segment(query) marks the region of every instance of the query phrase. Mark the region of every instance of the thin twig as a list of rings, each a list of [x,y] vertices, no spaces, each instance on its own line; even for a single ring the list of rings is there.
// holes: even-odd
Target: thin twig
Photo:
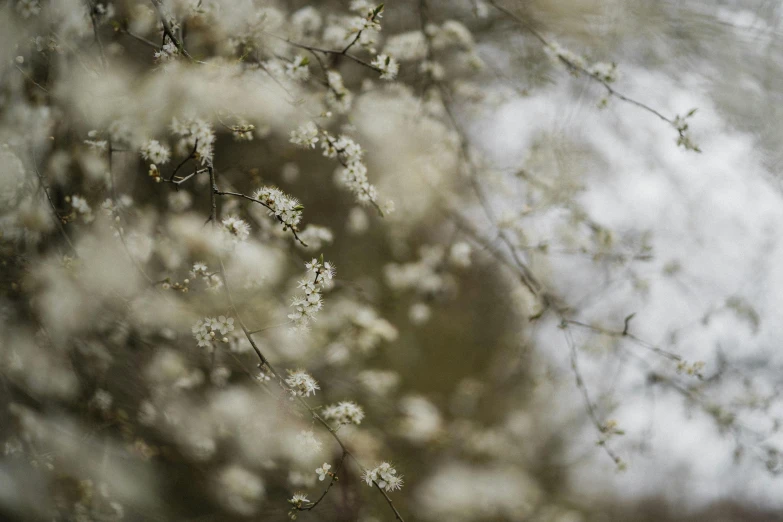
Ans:
[[[40,185],[46,197],[53,212],[53,217],[56,222],[61,233],[66,242],[75,255],[78,257],[78,253],[67,232],[65,229],[62,218],[57,210],[56,206],[46,186],[43,176],[38,167],[36,157],[34,151],[32,153],[33,164],[34,170],[39,180]]]
[[[566,341],[570,351],[570,356],[571,366],[577,386],[582,395],[587,413],[590,419],[595,427],[601,435],[606,433],[605,425],[600,422],[596,413],[594,404],[591,399],[586,385],[580,371],[578,363],[576,347],[570,332],[566,326],[563,330]],[[606,440],[600,439],[599,444],[617,466],[621,466],[623,461],[608,444]]]
[[[248,196],[244,194],[235,192],[219,191],[215,185],[213,188],[213,190],[216,195],[229,196],[239,197],[261,205],[273,212],[274,212],[274,209],[265,203],[255,198]],[[306,247],[309,246],[299,237],[296,229],[288,226],[285,227],[290,229],[295,239],[301,244]],[[275,215],[276,219],[281,223],[285,223],[282,218],[282,217]]]

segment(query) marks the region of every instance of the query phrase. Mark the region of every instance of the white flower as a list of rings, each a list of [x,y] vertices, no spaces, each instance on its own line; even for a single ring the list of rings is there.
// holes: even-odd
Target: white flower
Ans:
[[[166,146],[153,139],[154,140],[149,140],[141,147],[140,151],[143,158],[151,161],[155,164],[166,164],[170,159],[170,149]]]
[[[468,268],[471,264],[470,254],[472,250],[470,244],[463,242],[457,242],[450,248],[449,260],[453,265],[462,268]]]
[[[309,502],[306,494],[300,492],[296,492],[288,502],[297,507],[301,507],[303,503]]]
[[[297,441],[302,445],[304,450],[308,453],[314,454],[320,452],[322,444],[319,440],[315,438],[315,433],[311,430],[302,430],[297,436]]]
[[[234,330],[234,319],[231,317],[222,316],[222,315],[218,317],[218,328],[221,334],[224,335]]]
[[[381,488],[387,491],[392,491],[400,489],[403,485],[402,476],[398,476],[395,468],[389,462],[383,462],[372,469],[365,470],[363,474],[363,478],[369,487],[377,484]]]
[[[274,187],[262,187],[253,194],[253,198],[259,201],[269,209],[269,215],[273,215],[277,217],[282,224],[284,229],[290,228],[294,229],[298,225],[301,220],[303,207],[297,199],[287,195],[280,190]]]
[[[370,64],[380,70],[381,73],[380,78],[386,80],[394,80],[399,72],[399,63],[393,58],[385,54],[379,54]]]
[[[366,16],[353,18],[350,23],[351,32],[361,32],[367,30],[381,31],[381,26],[379,21],[382,16],[383,4],[371,10],[368,10]]]
[[[355,403],[351,401],[343,401],[336,404],[325,407],[322,413],[322,417],[328,420],[332,420],[340,424],[360,424],[365,415],[363,409]]]
[[[320,250],[326,244],[330,244],[333,242],[334,238],[333,234],[330,229],[321,226],[313,225],[308,225],[299,235],[302,241],[308,245],[307,249],[312,251],[315,250]]]
[[[311,395],[315,395],[316,391],[320,388],[316,380],[305,371],[300,369],[295,371],[288,371],[289,375],[285,381],[292,393],[297,396],[305,397]]]
[[[341,114],[347,113],[351,108],[353,100],[353,95],[344,85],[343,79],[339,72],[330,69],[326,74],[326,78],[329,89],[326,95],[326,102],[330,108]]]
[[[323,481],[329,473],[329,469],[331,468],[331,464],[325,463],[320,467],[315,470],[319,477],[319,481]]]
[[[228,233],[239,241],[244,241],[249,237],[250,227],[248,223],[243,220],[230,215],[221,222]]]
[[[197,347],[207,347],[211,345],[212,337],[205,331],[196,332],[194,336],[197,341]]]
[[[293,61],[286,64],[286,73],[288,77],[295,81],[299,81],[303,82],[308,80],[310,76],[310,72],[308,67],[309,63],[309,59],[299,54]]]
[[[165,63],[175,58],[179,55],[179,50],[173,42],[168,40],[162,47],[159,51],[155,51],[154,56],[155,60],[159,63]]]
[[[72,208],[81,214],[86,216],[91,214],[92,210],[86,199],[78,195],[71,195],[71,204]]]
[[[315,318],[316,313],[322,308],[323,302],[321,294],[322,290],[322,286],[332,280],[335,274],[335,266],[329,262],[322,263],[315,259],[304,264],[308,273],[314,273],[316,277],[299,281],[298,288],[303,289],[304,293],[304,297],[297,296],[293,298],[291,306],[295,309],[288,317],[295,323],[295,328],[306,328]]]
[[[22,17],[26,19],[32,16],[36,16],[40,14],[41,8],[38,0],[19,0],[16,5],[16,10]]]
[[[98,409],[103,412],[105,412],[109,410],[113,402],[113,398],[111,394],[105,390],[98,389],[92,399],[92,404]]]
[[[290,20],[292,25],[302,34],[314,33],[316,31],[322,26],[322,18],[319,12],[314,7],[305,7],[293,13]]]
[[[192,277],[205,277],[208,273],[208,268],[206,264],[202,262],[195,262],[190,272]]]
[[[314,122],[310,121],[300,126],[297,130],[291,131],[290,136],[290,142],[304,148],[315,148],[316,144],[319,140],[318,135],[318,127]]]
[[[196,155],[200,160],[202,165],[212,165],[214,152],[213,147],[216,138],[213,130],[210,124],[204,120],[200,119],[187,119],[181,121],[174,117],[171,124],[172,132],[182,138],[177,146],[177,150],[183,150],[189,152],[195,148]]]

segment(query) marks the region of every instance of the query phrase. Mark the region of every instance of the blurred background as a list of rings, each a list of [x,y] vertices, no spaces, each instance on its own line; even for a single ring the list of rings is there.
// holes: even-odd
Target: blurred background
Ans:
[[[190,329],[199,318],[230,314],[216,268],[223,258],[236,305],[259,346],[278,371],[306,368],[321,385],[311,407],[352,399],[367,413],[360,426],[342,426],[336,431],[364,468],[390,460],[406,483],[389,495],[405,520],[656,521],[781,521],[781,309],[783,305],[783,194],[780,189],[780,3],[767,1],[419,0],[385,2],[380,32],[355,47],[356,57],[385,52],[400,60],[400,76],[391,83],[346,57],[323,56],[328,68],[340,72],[353,100],[344,112],[327,103],[318,63],[309,63],[313,81],[296,84],[275,72],[302,51],[284,40],[333,49],[362,2],[164,1],[191,56],[207,64],[154,61],[161,35],[154,3],[12,0],[0,8],[2,64],[0,111],[0,262],[0,373],[2,377],[0,511],[7,520],[284,520],[394,520],[385,499],[362,481],[360,465],[346,458],[333,487],[313,511],[294,512],[286,499],[305,491],[313,502],[327,486],[313,471],[325,461],[337,467],[341,448],[298,404],[276,395],[239,327],[214,351],[198,347]],[[296,244],[265,210],[228,197],[218,200],[218,221],[236,215],[250,224],[250,239],[228,246],[204,224],[210,213],[209,177],[201,173],[181,187],[155,182],[138,148],[153,137],[174,149],[164,176],[189,154],[173,136],[172,119],[202,118],[214,128],[214,165],[220,189],[247,194],[271,184],[302,201],[308,249]],[[361,144],[370,180],[396,209],[382,218],[335,182],[336,161],[290,145],[289,132],[310,119]],[[307,260],[321,255],[338,266],[318,321],[305,334],[290,333],[286,314]],[[587,64],[616,64],[615,97],[603,83],[566,65],[544,38]],[[687,133],[702,152],[679,147],[675,116],[687,117]],[[253,123],[253,140],[236,141],[232,128],[240,122]],[[521,265],[543,289],[538,297],[522,282]],[[300,437],[311,430],[317,449],[305,450]],[[192,274],[196,262],[206,263],[210,277]]]

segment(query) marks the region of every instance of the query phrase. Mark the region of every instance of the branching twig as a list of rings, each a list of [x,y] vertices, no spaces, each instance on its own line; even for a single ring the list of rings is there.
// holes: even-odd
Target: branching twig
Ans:
[[[56,206],[46,186],[43,176],[40,171],[37,164],[37,160],[34,152],[32,153],[33,167],[35,172],[39,180],[40,185],[48,201],[53,213],[53,217],[56,222],[61,233],[66,242],[75,255],[78,257],[78,253],[67,232],[65,229],[62,218],[57,210]]]
[[[213,188],[214,194],[218,195],[239,197],[261,205],[273,212],[275,211],[270,206],[263,202],[259,200],[246,195],[240,193],[234,192],[218,191],[216,184]],[[295,239],[301,244],[306,247],[308,246],[298,235],[297,230],[291,227],[286,227],[290,229]],[[281,223],[284,223],[283,219],[279,216],[275,215],[276,219]]]
[[[576,347],[570,332],[566,327],[563,328],[564,334],[570,353],[570,357],[571,367],[575,377],[576,384],[582,395],[588,416],[593,424],[600,434],[605,434],[607,430],[605,425],[599,420],[595,410],[595,406],[591,399],[587,388],[579,368]],[[599,439],[599,444],[617,466],[622,466],[623,461],[608,444],[606,440]]]
[[[584,74],[592,80],[601,85],[606,89],[608,95],[617,98],[624,102],[635,106],[655,116],[675,128],[682,139],[686,139],[685,130],[678,126],[674,119],[667,117],[659,111],[644,103],[629,97],[617,91],[603,78],[599,75],[589,71],[579,64],[558,53],[557,58],[572,71]],[[546,47],[552,49],[552,45],[543,35],[524,20],[506,8],[498,4],[496,0],[489,0],[490,5],[507,16],[518,25],[529,32]],[[697,146],[694,150],[700,152]]]

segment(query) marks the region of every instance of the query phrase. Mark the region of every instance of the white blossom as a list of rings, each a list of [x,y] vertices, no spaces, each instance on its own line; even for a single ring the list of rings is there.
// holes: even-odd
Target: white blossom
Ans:
[[[385,54],[380,54],[375,57],[375,59],[370,63],[381,72],[380,78],[386,80],[394,80],[399,72],[399,63],[392,57]]]
[[[189,154],[195,147],[195,152],[202,165],[212,165],[214,153],[213,148],[216,137],[211,125],[203,119],[196,118],[179,120],[178,118],[173,118],[171,125],[172,132],[180,137],[181,139],[177,149]]]
[[[304,148],[314,148],[319,140],[318,133],[318,127],[314,122],[310,121],[290,133],[290,142]]]
[[[295,396],[306,397],[310,395],[315,395],[316,391],[320,388],[316,380],[304,370],[299,369],[295,371],[288,371],[288,376],[285,381],[290,390]]]
[[[301,220],[303,207],[297,199],[287,195],[277,188],[273,187],[262,187],[253,194],[253,198],[263,203],[269,210],[269,214],[277,217],[283,225],[284,229],[290,228],[295,229]]]
[[[302,505],[309,502],[306,493],[298,492],[293,495],[291,499],[288,500],[289,503],[297,507],[302,507]]]
[[[179,56],[179,50],[176,46],[171,40],[167,40],[160,50],[154,52],[154,56],[155,60],[159,63],[165,63],[170,61],[174,59]]]
[[[301,430],[297,436],[297,440],[302,447],[305,452],[309,454],[316,454],[320,452],[322,447],[322,442],[315,437],[315,433],[311,430]]]
[[[403,480],[401,475],[397,475],[396,469],[388,462],[382,462],[374,468],[365,470],[363,474],[363,480],[370,486],[376,484],[381,488],[388,492],[400,489],[403,485]]]
[[[238,241],[245,241],[249,237],[250,229],[250,225],[245,221],[239,218],[232,216],[230,216],[222,220],[223,228],[234,238]]]
[[[451,246],[449,254],[449,260],[452,265],[462,268],[470,267],[471,263],[470,255],[472,250],[470,245],[465,242],[457,242]]]
[[[341,425],[344,424],[360,424],[365,415],[363,409],[355,403],[351,401],[343,401],[336,404],[327,406],[322,410],[322,417],[328,420],[332,420]]]
[[[325,463],[320,467],[318,468],[314,471],[318,474],[319,480],[319,481],[323,481],[329,473],[329,469],[331,469],[331,465],[327,463]]]
[[[39,0],[18,0],[16,6],[16,10],[22,17],[26,19],[31,17],[40,14],[41,8]]]
[[[143,158],[151,161],[155,164],[165,164],[169,162],[170,158],[170,150],[167,146],[160,143],[156,140],[152,139],[144,143],[141,148],[140,151]]]
[[[309,59],[306,57],[301,55],[297,55],[294,60],[286,64],[286,74],[291,80],[302,82],[306,81],[310,78],[309,63]]]

